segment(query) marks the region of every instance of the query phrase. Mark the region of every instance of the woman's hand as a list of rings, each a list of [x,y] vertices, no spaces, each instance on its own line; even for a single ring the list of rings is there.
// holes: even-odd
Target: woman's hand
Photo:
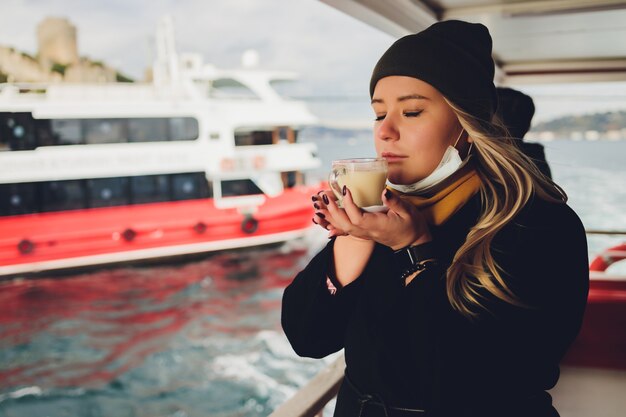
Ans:
[[[335,236],[347,235],[343,230],[338,229],[334,226],[326,219],[326,215],[321,212],[323,211],[327,211],[327,205],[332,201],[335,206],[337,206],[335,202],[337,199],[332,190],[322,190],[312,196],[313,205],[315,210],[315,214],[312,220],[314,223],[329,231],[329,239]]]
[[[325,198],[323,206],[318,204],[319,209],[316,208],[316,220],[323,221],[332,235],[340,235],[347,234],[357,238],[373,240],[396,250],[409,245],[414,245],[427,242],[432,240],[425,218],[413,205],[402,200],[386,189],[382,197],[383,203],[390,209],[385,213],[373,213],[365,212],[355,205],[352,199],[350,191],[344,186],[343,209],[338,207],[334,198]]]

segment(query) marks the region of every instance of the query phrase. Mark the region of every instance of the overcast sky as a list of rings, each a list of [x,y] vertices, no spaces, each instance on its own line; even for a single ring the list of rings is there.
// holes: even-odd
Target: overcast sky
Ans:
[[[67,17],[77,27],[79,54],[103,61],[131,77],[140,79],[154,56],[154,35],[158,19],[165,14],[172,15],[179,52],[200,52],[207,62],[226,68],[239,66],[241,55],[246,49],[256,49],[260,55],[260,67],[270,69],[291,70],[300,74],[301,79],[292,91],[302,96],[331,96],[344,98],[333,102],[314,100],[309,104],[323,121],[368,123],[372,118],[368,102],[368,79],[376,60],[393,41],[392,37],[351,18],[317,0],[6,0],[2,0],[2,12],[0,16],[0,44],[14,47],[32,54],[37,53],[36,26],[46,16]],[[536,122],[562,115],[626,109],[626,83],[519,88],[535,97],[537,107]]]

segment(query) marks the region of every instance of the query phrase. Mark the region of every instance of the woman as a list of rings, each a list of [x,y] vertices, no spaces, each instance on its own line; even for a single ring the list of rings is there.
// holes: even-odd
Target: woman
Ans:
[[[331,241],[285,289],[281,324],[298,355],[320,358],[344,348],[347,367],[334,412],[336,417],[405,416],[453,417],[558,416],[547,391],[559,380],[559,362],[579,331],[588,291],[588,262],[584,228],[576,215],[567,205],[564,192],[540,172],[517,149],[492,117],[497,106],[490,36],[485,26],[457,21],[438,22],[422,32],[397,40],[382,57],[373,71],[370,88],[375,120],[374,132],[377,154],[389,161],[388,188],[382,197],[387,213],[364,213],[352,202],[349,189],[344,189],[343,208],[339,208],[331,191],[325,190],[312,197],[316,211],[313,221],[330,231]]]

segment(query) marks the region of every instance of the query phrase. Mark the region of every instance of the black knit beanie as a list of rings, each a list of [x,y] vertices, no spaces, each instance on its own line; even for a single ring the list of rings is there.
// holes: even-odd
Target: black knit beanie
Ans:
[[[415,77],[436,88],[439,92],[466,112],[486,122],[490,122],[497,107],[497,93],[493,82],[494,74],[494,63],[491,55],[492,47],[492,40],[487,28],[483,25],[454,20],[435,23],[421,32],[400,38],[384,53],[374,68],[370,84],[370,97],[372,96],[377,82],[384,77],[395,75]]]

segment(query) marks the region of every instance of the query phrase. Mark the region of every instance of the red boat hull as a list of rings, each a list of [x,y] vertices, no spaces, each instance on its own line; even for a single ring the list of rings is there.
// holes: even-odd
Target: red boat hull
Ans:
[[[569,365],[599,368],[619,369],[626,370],[626,280],[591,279],[588,302],[581,330],[576,340],[569,350],[563,361],[564,364]]]
[[[29,272],[179,255],[286,241],[302,235],[312,225],[311,220],[313,213],[310,197],[319,188],[298,187],[286,190],[279,197],[269,198],[250,215],[241,214],[237,209],[218,209],[212,199],[171,202],[4,217],[0,218],[0,275],[9,275]]]

